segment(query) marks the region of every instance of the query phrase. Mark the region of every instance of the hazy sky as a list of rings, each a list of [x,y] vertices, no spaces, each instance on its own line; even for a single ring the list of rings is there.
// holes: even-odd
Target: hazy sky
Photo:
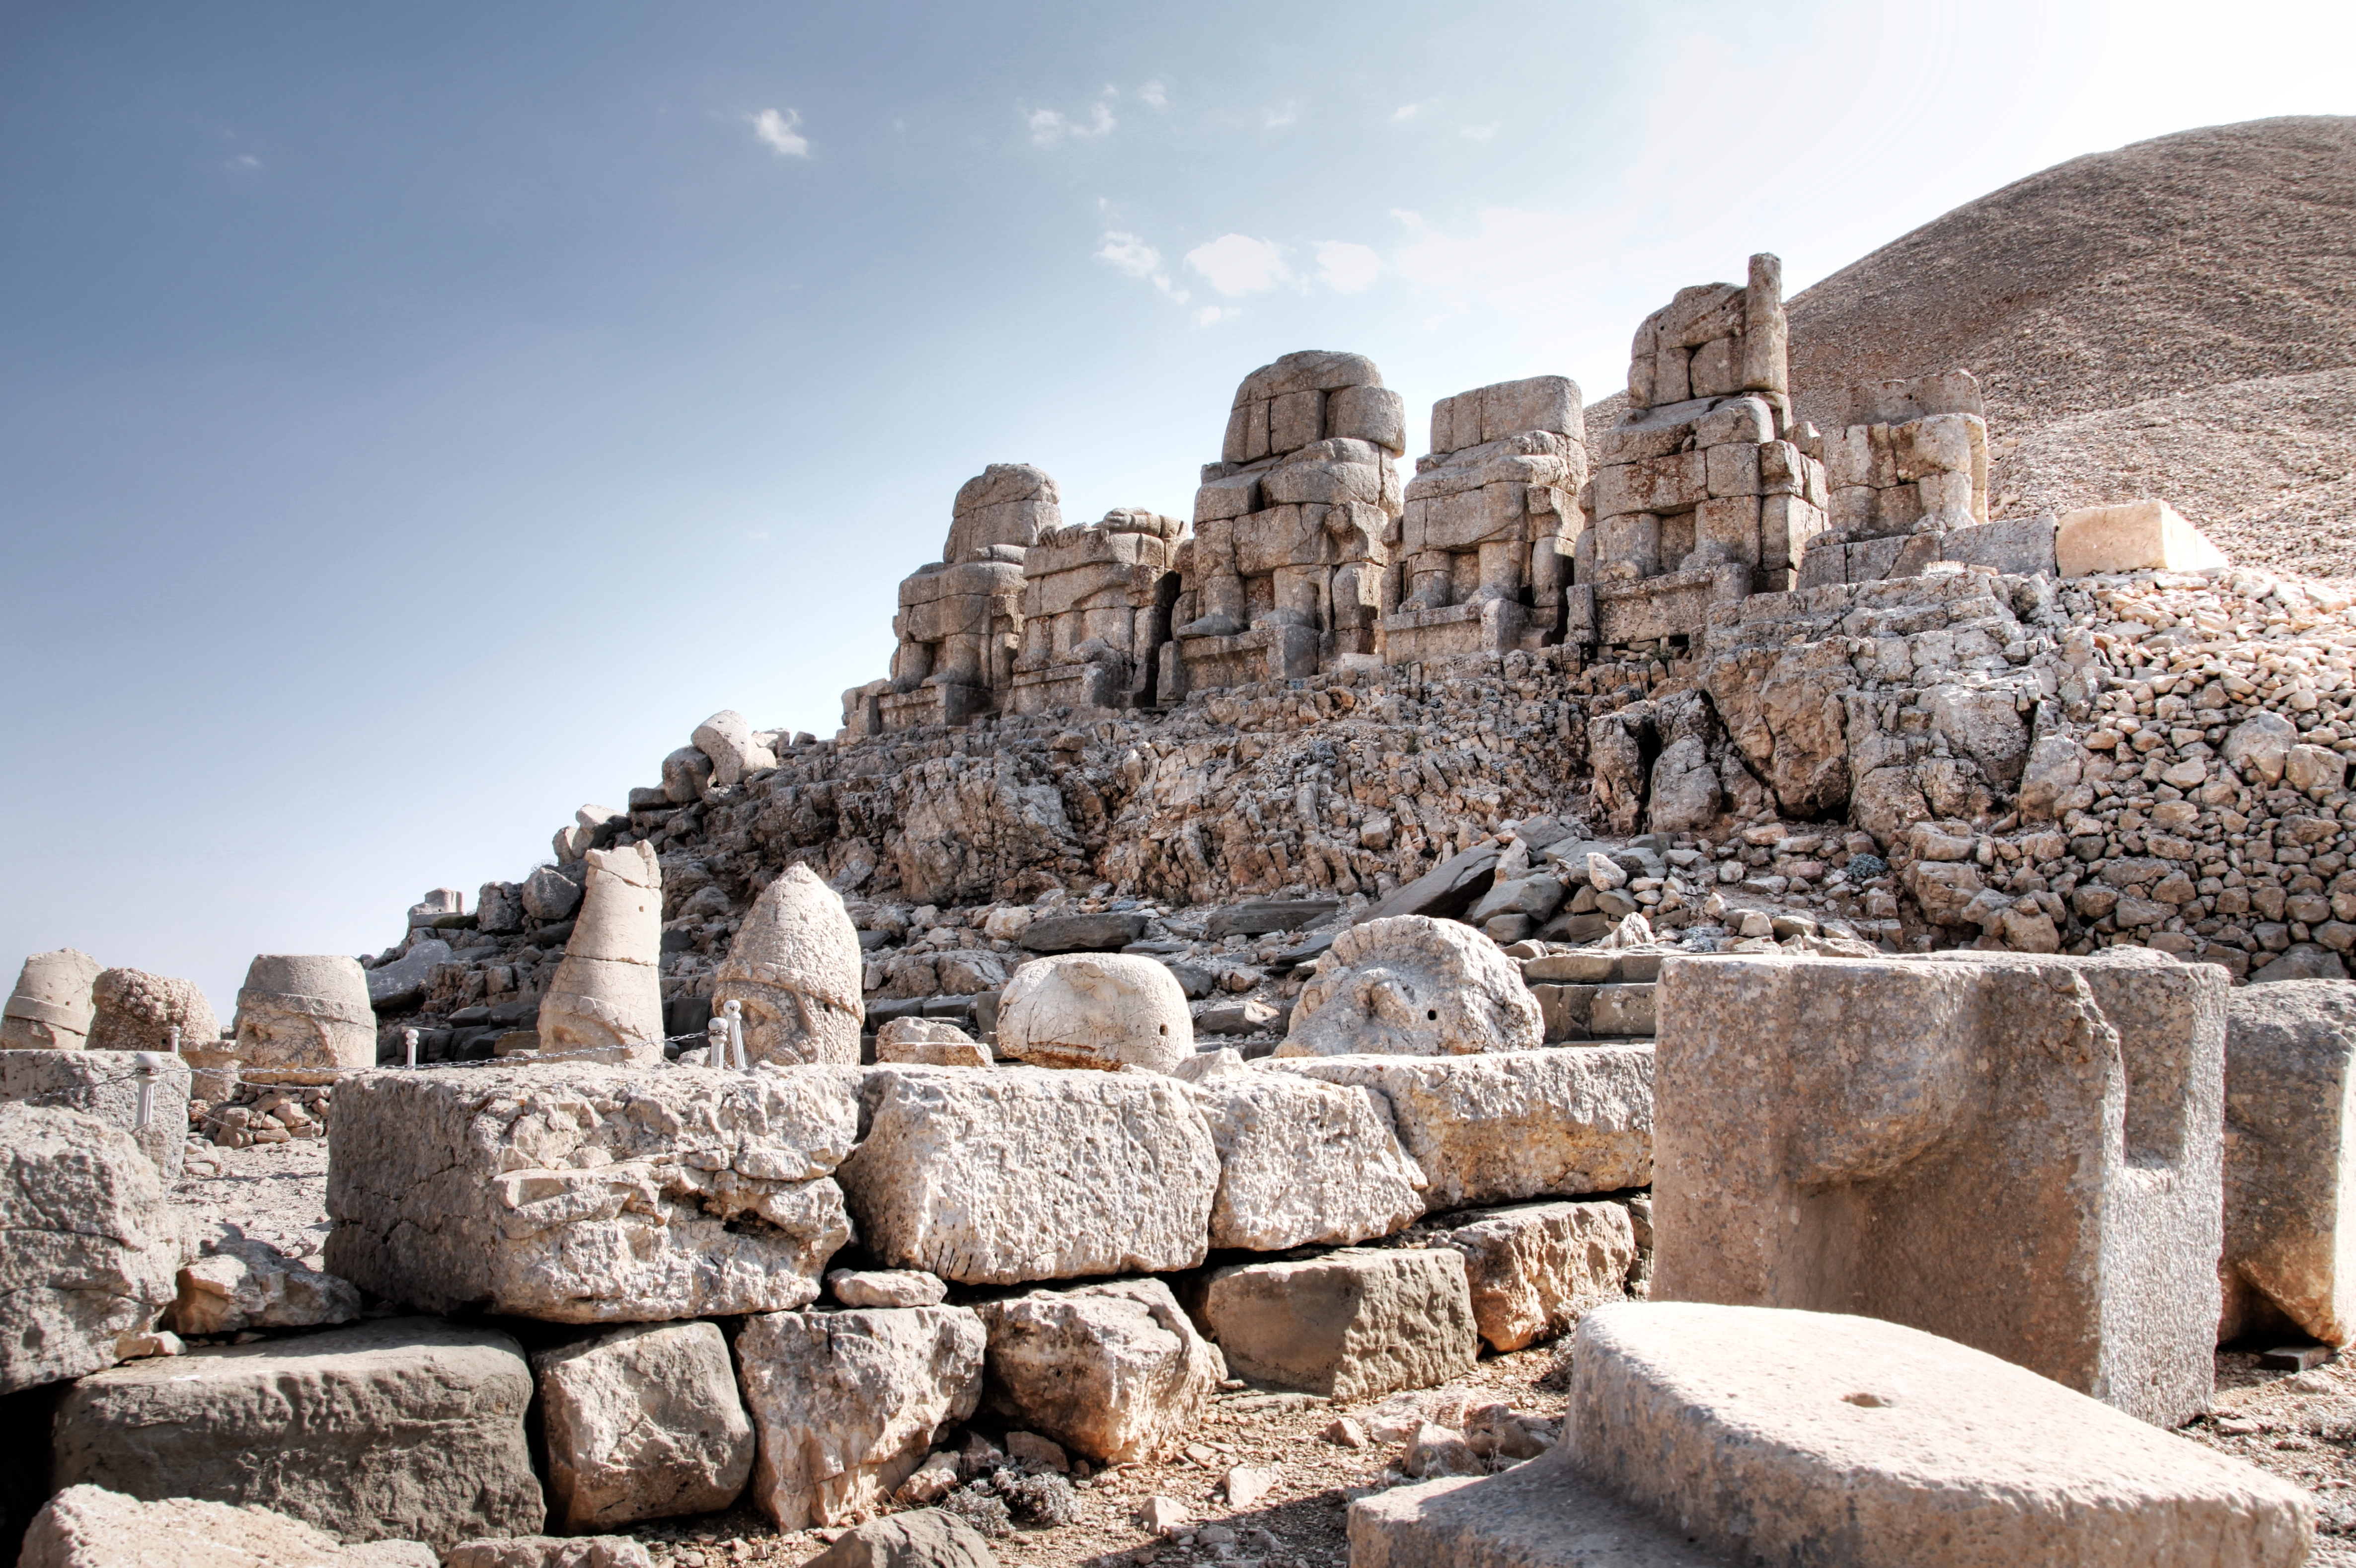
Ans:
[[[1408,400],[1417,451],[1430,400],[1499,379],[1567,371],[1597,400],[1616,389],[1633,325],[1682,283],[1740,277],[1751,251],[1777,251],[1795,290],[1959,203],[2065,158],[2189,127],[2277,114],[2356,112],[2351,5],[1744,4],[1025,5],[173,3],[0,0],[0,803],[16,834],[0,882],[0,986],[24,953],[61,945],[203,983],[225,1020],[252,954],[379,949],[421,891],[521,875],[582,801],[620,802],[712,709],[831,734],[842,689],[886,672],[894,582],[939,551],[956,487],[991,461],[1036,462],[1059,480],[1067,520],[1138,504],[1184,515],[1242,375],[1296,347],[1366,352]]]

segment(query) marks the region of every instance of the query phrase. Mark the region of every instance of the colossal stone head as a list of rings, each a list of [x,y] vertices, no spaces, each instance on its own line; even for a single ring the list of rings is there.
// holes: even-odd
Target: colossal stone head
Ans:
[[[169,1030],[179,1028],[184,1051],[218,1051],[220,1028],[209,1001],[195,982],[118,967],[102,971],[91,987],[96,1013],[88,1044],[93,1050],[167,1051]]]
[[[102,968],[94,959],[71,948],[31,955],[24,963],[18,981],[0,1017],[0,1049],[79,1050],[85,1047],[93,1019],[92,985]]]
[[[1141,955],[1076,953],[1033,960],[1020,968],[1002,994],[998,1021],[999,1053],[1039,1066],[1114,1071],[1130,1064],[1166,1073],[1193,1055],[1193,1024],[1184,992],[1167,966]]]
[[[376,1053],[375,1016],[369,1002],[365,973],[355,959],[340,955],[260,955],[253,960],[239,997],[235,1023],[238,1057],[243,1064],[259,1068],[354,1069],[373,1066]]]
[[[639,1061],[659,1060],[664,1038],[659,972],[661,933],[661,869],[650,844],[639,842],[586,853],[587,882],[579,917],[539,1013],[539,1051],[544,1054]]]
[[[1370,921],[1340,934],[1318,974],[1302,991],[1279,1056],[1395,1054],[1430,1056],[1538,1049],[1545,1040],[1541,1011],[1516,965],[1482,933],[1460,923],[1411,915]]]
[[[860,1056],[863,963],[855,928],[840,896],[805,864],[791,865],[762,891],[731,944],[729,955],[718,967],[712,996],[715,1013],[734,999],[741,1004],[747,1059],[787,1065],[826,1062],[856,1065]]]
[[[1043,470],[1028,464],[992,464],[960,488],[954,504],[952,524],[942,560],[949,565],[996,559],[1021,560],[1020,553],[1011,557],[996,554],[1001,547],[1025,550],[1043,532],[1061,526],[1060,497],[1055,480]]]

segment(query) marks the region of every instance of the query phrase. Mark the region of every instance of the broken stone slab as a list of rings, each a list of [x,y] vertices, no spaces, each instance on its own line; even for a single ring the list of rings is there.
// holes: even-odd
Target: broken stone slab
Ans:
[[[2159,1424],[2173,1426],[2209,1407],[2223,1204],[2220,1158],[2227,976],[2222,969],[2116,947],[2091,959],[1970,952],[1911,961],[1730,955],[1663,965],[1653,1299],[1862,1311],[1971,1344]]]
[[[1203,1262],[1219,1173],[1216,1147],[1187,1085],[1160,1073],[1064,1072],[1033,1067],[1000,1068],[985,1073],[956,1069],[888,1067],[866,1071],[861,1093],[869,1125],[865,1139],[837,1173],[864,1245],[890,1267],[922,1269],[958,1284],[1006,1284],[1189,1268]]]
[[[422,998],[433,968],[454,956],[450,944],[438,938],[416,941],[398,958],[367,971],[368,997],[372,1008],[382,1014],[397,1013],[416,1006]]]
[[[1130,1065],[1165,1073],[1193,1053],[1193,1024],[1183,990],[1166,966],[1151,957],[1115,954],[1071,953],[1030,961],[1018,969],[1000,997],[996,1050],[1002,1055],[1044,1067],[1115,1069]]]
[[[1371,1056],[1269,1060],[1267,1069],[1299,1073],[1327,1083],[1375,1088],[1388,1101],[1398,1136],[1427,1179],[1426,1211],[1610,1191],[1649,1185],[1654,1170],[1654,1046],[1631,1044],[1423,1059]]]
[[[1351,1568],[1738,1568],[1734,1559],[1696,1544],[1676,1524],[1662,1521],[1580,1469],[1566,1445],[1537,1459],[1485,1478],[1453,1477],[1392,1488],[1352,1503],[1345,1517]]]
[[[238,997],[234,1026],[240,1063],[255,1068],[363,1069],[374,1065],[377,1049],[376,1018],[370,1002],[367,973],[349,956],[262,955],[254,957]]]
[[[939,1305],[947,1299],[946,1283],[929,1273],[906,1270],[834,1270],[825,1277],[828,1290],[841,1305],[855,1307],[888,1307]]]
[[[741,1004],[746,1053],[751,1061],[787,1065],[814,1062],[858,1063],[862,1019],[862,963],[858,934],[840,895],[804,863],[789,866],[762,891],[714,975],[712,997],[715,1013],[732,1000]]]
[[[177,1029],[183,1048],[214,1047],[221,1035],[217,1019],[202,990],[193,981],[153,975],[127,967],[103,970],[92,983],[93,1018],[88,1042],[89,1049],[130,1051],[171,1051],[171,1029]]]
[[[1199,1335],[1165,1283],[1134,1278],[1066,1290],[1037,1290],[978,1307],[988,1335],[986,1403],[994,1413],[1100,1465],[1141,1462],[1160,1454],[1202,1422],[1227,1370],[1218,1349]]]
[[[721,710],[701,722],[691,734],[691,746],[710,760],[712,784],[724,788],[735,786],[747,774],[776,766],[776,756],[769,747],[761,743],[745,717],[734,710]]]
[[[1210,1220],[1210,1246],[1278,1252],[1301,1245],[1348,1243],[1393,1233],[1423,1214],[1426,1178],[1398,1141],[1387,1100],[1373,1089],[1320,1082],[1288,1073],[1216,1071],[1217,1063],[1199,1071],[1198,1099],[1218,1151],[1221,1176]]]
[[[525,1415],[532,1392],[530,1371],[514,1339],[495,1331],[426,1318],[391,1318],[314,1335],[130,1363],[82,1378],[67,1394],[55,1420],[55,1480],[61,1485],[89,1483],[147,1500],[178,1497],[262,1505],[346,1540],[412,1539],[445,1548],[473,1537],[521,1535],[540,1529],[546,1509],[526,1444]]]
[[[2334,1347],[2356,1340],[2356,1281],[2342,1265],[2342,1224],[2356,1229],[2356,1141],[2351,1140],[2351,1110],[2356,1104],[2356,988],[2331,981],[2299,981],[2235,989],[2229,995],[2225,1064],[2224,1232],[2220,1270],[2224,1298],[2217,1342],[2286,1326]]]
[[[979,1531],[963,1520],[940,1509],[915,1509],[859,1524],[843,1534],[803,1568],[999,1568],[998,1561]]]
[[[115,1364],[119,1339],[149,1331],[172,1298],[174,1278],[187,1241],[154,1164],[126,1133],[73,1109],[0,1103],[0,1157],[6,1165],[6,1181],[0,1185],[0,1395],[81,1376]]]
[[[1222,1351],[1231,1376],[1349,1402],[1403,1389],[1430,1387],[1473,1368],[1479,1347],[1462,1256],[1451,1249],[1383,1250],[1350,1248],[1310,1259],[1225,1266],[1212,1271],[1204,1285],[1198,1321]]]
[[[995,1061],[991,1050],[957,1026],[938,1019],[900,1018],[888,1020],[877,1032],[875,1053],[876,1063],[960,1067],[988,1067]]]
[[[1430,871],[1378,901],[1359,917],[1359,923],[1401,916],[1415,915],[1452,919],[1464,913],[1491,887],[1505,846],[1494,839],[1486,839],[1448,859]]]
[[[938,1431],[971,1416],[980,1397],[986,1335],[975,1312],[960,1307],[767,1313],[750,1319],[735,1346],[745,1402],[758,1431],[758,1456],[752,1485],[752,1499],[781,1531],[858,1522],[882,1511],[889,1497],[921,1464]]]
[[[15,987],[0,1013],[0,1049],[78,1050],[85,1048],[94,1018],[93,984],[102,968],[96,960],[76,950],[65,949],[27,956]]]
[[[857,1107],[851,1076],[838,1069],[763,1067],[750,1073],[680,1068],[659,1072],[571,1064],[369,1072],[346,1080],[337,1094],[327,1182],[327,1268],[369,1291],[434,1311],[478,1304],[492,1311],[562,1322],[637,1322],[790,1308],[815,1299],[825,1263],[851,1235],[834,1171],[856,1141]]]
[[[2242,1462],[2213,1454],[2002,1360],[1901,1325],[1862,1317],[1657,1302],[1601,1307],[1582,1320],[1576,1341],[1567,1430],[1587,1473],[1710,1547],[1744,1562],[1938,1563],[1962,1568],[2060,1563],[2110,1568],[2298,1563],[2308,1552],[2311,1503],[2297,1488]]]
[[[192,1072],[187,1061],[164,1051],[137,1052],[18,1049],[0,1052],[0,1101],[73,1109],[126,1133],[154,1164],[166,1182],[179,1179],[187,1133]],[[145,1107],[145,1125],[141,1126],[143,1101]]]
[[[2224,553],[2165,501],[2149,499],[2083,508],[2061,515],[2054,542],[2055,564],[2062,578],[2144,571],[2196,572],[2230,566]]]
[[[1509,1352],[1563,1333],[1591,1307],[1624,1297],[1627,1282],[1637,1263],[1637,1241],[1628,1209],[1622,1202],[1541,1202],[1451,1216],[1455,1227],[1438,1233],[1433,1244],[1449,1246],[1464,1257],[1474,1321],[1482,1338],[1494,1351]]]
[[[1248,901],[1214,912],[1205,922],[1205,936],[1215,941],[1230,934],[1256,935],[1297,931],[1328,918],[1341,908],[1337,900],[1261,900]]]
[[[178,1498],[145,1501],[86,1484],[69,1487],[50,1499],[35,1518],[24,1540],[18,1568],[441,1568],[438,1553],[421,1541],[381,1540],[349,1545],[297,1520],[262,1508]]]
[[[661,869],[652,846],[640,840],[611,850],[587,850],[587,884],[583,907],[538,1014],[539,1053],[545,1058],[580,1057],[591,1060],[659,1062],[664,1040],[659,965],[662,919]]]
[[[733,1504],[749,1478],[755,1456],[755,1433],[740,1399],[729,1349],[717,1324],[701,1321],[630,1326],[533,1356],[547,1452],[551,1522],[573,1534],[608,1531],[646,1520],[719,1510]]]
[[[452,1550],[442,1568],[654,1568],[654,1561],[644,1545],[626,1536],[559,1537],[533,1535],[503,1540],[485,1540],[464,1542]]]
[[[348,1282],[289,1257],[268,1243],[219,1226],[203,1243],[204,1254],[181,1268],[177,1278],[177,1294],[166,1319],[173,1331],[185,1336],[227,1335],[252,1329],[305,1328],[354,1321],[364,1307],[359,1291]]]
[[[1019,944],[1033,954],[1049,955],[1085,951],[1115,953],[1143,936],[1149,918],[1141,914],[1122,912],[1039,917],[1033,920],[1019,937]]]
[[[1466,925],[1419,915],[1360,923],[1339,935],[1315,977],[1303,988],[1278,1055],[1290,1057],[1353,1054],[1445,1055],[1534,1049],[1543,1043],[1543,1017],[1515,961],[1505,958],[1494,944]]]

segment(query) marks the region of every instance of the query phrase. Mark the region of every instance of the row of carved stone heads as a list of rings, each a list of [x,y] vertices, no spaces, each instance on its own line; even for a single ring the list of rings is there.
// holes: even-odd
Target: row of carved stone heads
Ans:
[[[232,1036],[224,1038],[209,1002],[194,982],[123,967],[102,969],[96,960],[70,948],[27,957],[0,1022],[0,1048],[58,1051],[180,1051],[198,1069],[237,1063],[253,1067],[332,1070],[373,1065],[376,1026],[365,975],[357,960],[340,955],[258,955],[240,992]]]

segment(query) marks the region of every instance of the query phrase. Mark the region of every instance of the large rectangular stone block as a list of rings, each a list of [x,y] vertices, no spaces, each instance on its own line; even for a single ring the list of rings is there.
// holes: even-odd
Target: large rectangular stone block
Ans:
[[[2344,1266],[2343,1246],[2356,1246],[2356,1153],[2350,1136],[2356,1087],[2356,989],[2340,981],[2286,981],[2236,989],[2230,995],[2226,1045],[2223,1250],[2220,1268],[2224,1301],[2217,1336],[2221,1343],[2246,1333],[2291,1328],[2334,1346],[2356,1339],[2356,1266]]]
[[[2218,1300],[2209,1260],[2222,1244],[2220,1152],[2226,977],[2221,969],[2119,950],[2089,959],[1971,954],[1886,962],[1736,955],[1665,962],[1661,978],[1655,1298],[1851,1311],[1910,1324],[1996,1354],[2155,1423],[2172,1426],[2208,1406]]]
[[[1622,1298],[1639,1253],[1631,1213],[1623,1202],[1608,1201],[1546,1202],[1466,1212],[1453,1217],[1454,1228],[1439,1233],[1438,1242],[1464,1256],[1473,1314],[1481,1337],[1494,1350],[1513,1351],[1566,1330],[1590,1307]]]
[[[2225,555],[2164,500],[2146,500],[2124,504],[2083,508],[2064,514],[2059,518],[2055,544],[2057,571],[2062,578],[2143,570],[2192,571],[2229,565]]]
[[[1608,1191],[1646,1185],[1653,1179],[1653,1046],[1627,1045],[1428,1058],[1359,1055],[1269,1059],[1267,1068],[1379,1091],[1388,1102],[1400,1138],[1429,1180],[1427,1211]]]
[[[960,1284],[1000,1284],[1186,1268],[1203,1262],[1221,1168],[1212,1134],[1186,1083],[1158,1074],[1023,1068],[969,1070],[888,1066],[863,1075],[865,1138],[838,1173],[863,1243],[889,1266],[923,1269]]]
[[[178,1179],[187,1135],[192,1071],[187,1060],[166,1053],[18,1049],[0,1051],[0,1101],[63,1107],[91,1115],[128,1134],[155,1165],[166,1182]],[[143,1084],[148,1105],[146,1125],[139,1125]]]
[[[1366,1399],[1399,1389],[1431,1386],[1472,1369],[1479,1347],[1462,1256],[1451,1249],[1387,1251],[1346,1249],[1304,1260],[1248,1264],[1214,1270],[1203,1288],[1198,1321],[1222,1349],[1230,1375],[1344,1400]]]
[[[327,1268],[370,1291],[436,1312],[476,1305],[503,1313],[563,1322],[627,1322],[784,1309],[815,1300],[826,1260],[851,1238],[849,1220],[832,1174],[856,1141],[854,1078],[826,1067],[762,1068],[747,1075],[709,1069],[538,1067],[366,1072],[343,1081],[330,1126]]]
[[[1238,1069],[1209,1077],[1194,1091],[1219,1153],[1221,1175],[1210,1221],[1210,1245],[1276,1252],[1301,1245],[1347,1243],[1391,1234],[1423,1214],[1426,1179],[1396,1137],[1388,1100],[1372,1089],[1320,1083],[1288,1074]]]

